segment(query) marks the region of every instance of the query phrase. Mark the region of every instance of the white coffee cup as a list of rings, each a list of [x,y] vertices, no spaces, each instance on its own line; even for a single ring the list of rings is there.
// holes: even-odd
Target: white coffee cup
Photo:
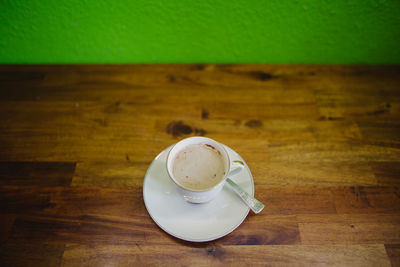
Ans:
[[[212,139],[204,137],[191,137],[184,139],[175,144],[169,152],[167,158],[167,171],[169,176],[176,186],[179,192],[186,201],[193,203],[204,203],[209,201],[215,198],[224,186],[227,177],[239,173],[244,167],[243,162],[236,160],[232,161],[223,145]],[[175,178],[173,172],[173,164],[174,160],[179,152],[186,147],[194,144],[206,144],[212,146],[220,152],[224,162],[226,171],[224,176],[220,179],[219,183],[211,188],[204,190],[197,190],[185,187],[180,184]]]

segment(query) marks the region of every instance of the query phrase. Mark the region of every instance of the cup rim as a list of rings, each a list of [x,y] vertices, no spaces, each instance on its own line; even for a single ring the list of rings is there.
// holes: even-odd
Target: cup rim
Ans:
[[[230,170],[230,165],[231,163],[229,155],[223,144],[213,139],[207,137],[199,136],[193,136],[191,137],[185,138],[181,140],[174,144],[168,152],[166,159],[166,165],[167,173],[169,177],[178,187],[191,192],[206,192],[210,191],[219,186],[226,181],[228,174]],[[226,155],[228,162],[228,171],[227,169],[223,178],[220,182],[209,188],[202,190],[191,189],[186,187],[185,187],[177,182],[173,177],[169,170],[168,165],[169,160],[171,151],[174,149],[177,144],[183,141],[188,139],[192,139],[193,138],[201,138],[206,140],[210,140],[219,144],[219,145],[223,151],[222,152]]]

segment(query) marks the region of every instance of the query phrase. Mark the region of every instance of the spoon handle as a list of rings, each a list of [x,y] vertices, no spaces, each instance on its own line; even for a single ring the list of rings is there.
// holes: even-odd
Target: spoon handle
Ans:
[[[231,187],[242,199],[251,209],[256,214],[262,211],[264,207],[264,204],[263,204],[259,201],[251,196],[241,188],[233,181],[229,178],[226,179],[227,182]]]

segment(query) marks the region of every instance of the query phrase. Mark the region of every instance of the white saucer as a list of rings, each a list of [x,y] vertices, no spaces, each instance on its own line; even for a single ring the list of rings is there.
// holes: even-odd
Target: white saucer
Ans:
[[[226,184],[220,194],[213,200],[204,204],[193,204],[186,202],[178,192],[176,186],[168,176],[166,168],[166,157],[172,145],[159,154],[151,164],[146,173],[143,186],[143,196],[146,208],[154,222],[166,232],[175,237],[188,241],[201,242],[214,240],[229,234],[241,224],[249,212],[249,208],[242,201]],[[240,173],[230,177],[234,181],[250,195],[254,197],[254,184],[252,175],[247,165],[241,157],[229,147],[225,146],[231,160],[239,160],[245,163],[245,167]]]

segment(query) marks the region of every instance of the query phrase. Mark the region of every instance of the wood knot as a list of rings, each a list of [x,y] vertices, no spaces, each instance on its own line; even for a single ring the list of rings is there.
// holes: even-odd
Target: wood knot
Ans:
[[[261,71],[251,71],[253,72],[249,72],[249,76],[255,79],[262,81],[267,81],[269,80],[278,78],[279,76],[268,73]]]
[[[209,117],[209,113],[206,109],[202,109],[201,116],[202,119],[208,119]]]
[[[262,121],[258,120],[250,120],[248,121],[244,124],[248,127],[253,128],[258,128],[262,127],[263,123],[262,125]]]
[[[197,135],[203,136],[207,134],[207,133],[204,129],[194,128],[184,123],[182,122],[184,121],[172,121],[167,125],[166,130],[166,132],[174,137],[177,137],[183,135],[188,135],[194,133]]]
[[[216,246],[212,245],[214,246],[209,246],[205,248],[207,255],[217,258],[223,258],[225,253],[224,252],[221,247]]]

